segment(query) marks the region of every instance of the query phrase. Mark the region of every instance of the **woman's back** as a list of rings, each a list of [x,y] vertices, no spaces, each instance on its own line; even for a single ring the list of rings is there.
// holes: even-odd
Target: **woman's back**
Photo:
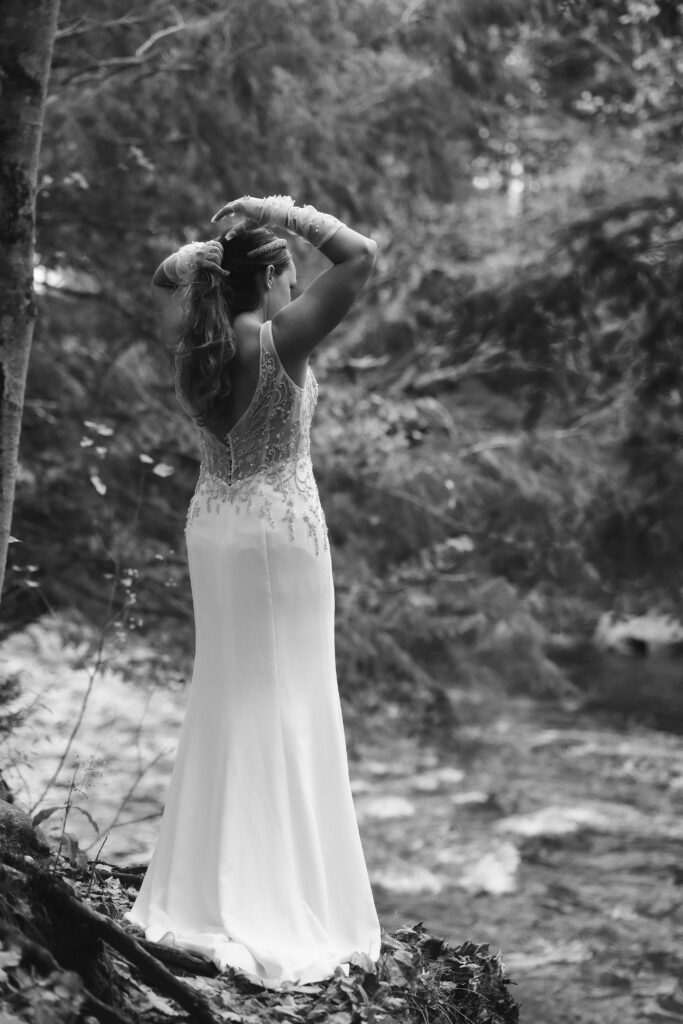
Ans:
[[[214,422],[214,432],[221,437],[227,434],[235,425],[250,405],[259,380],[260,360],[260,324],[251,323],[246,326],[235,326],[234,331],[237,346],[237,350],[231,365],[230,379],[231,383],[231,392],[224,402],[220,415]]]
[[[224,432],[208,426],[199,427],[201,466],[197,487],[188,515],[188,525],[203,513],[214,512],[223,504],[237,511],[244,507],[269,521],[272,527],[285,526],[290,540],[294,539],[296,521],[311,523],[313,517],[321,528],[320,536],[316,538],[316,548],[327,547],[323,516],[310,458],[310,427],[318,396],[318,386],[312,370],[308,366],[304,387],[297,384],[285,370],[273,340],[272,325],[270,320],[260,327],[257,383],[247,401],[249,379],[246,375],[242,411],[236,417],[233,409],[233,424]]]
[[[223,436],[232,430],[251,404],[259,379],[261,356],[260,336],[263,324],[251,316],[243,315],[236,318],[233,326],[237,350],[231,365],[231,391],[218,418],[214,422],[214,432],[219,436]],[[301,366],[297,364],[296,371],[288,372],[289,364],[285,359],[281,359],[282,366],[296,385],[301,388],[305,387],[307,372],[307,359],[301,373]]]

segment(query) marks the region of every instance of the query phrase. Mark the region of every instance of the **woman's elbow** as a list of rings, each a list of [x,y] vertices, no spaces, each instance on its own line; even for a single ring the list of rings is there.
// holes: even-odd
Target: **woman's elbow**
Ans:
[[[375,261],[377,256],[378,248],[377,242],[373,239],[368,237],[366,241],[368,257],[373,265]]]
[[[377,257],[378,247],[374,239],[368,237],[364,237],[361,251],[359,255],[359,260],[368,272],[373,268]]]
[[[346,263],[347,270],[355,284],[356,287],[362,287],[363,283],[367,280],[371,273],[375,264],[378,249],[377,244],[374,240],[368,237],[362,236],[362,241],[359,241],[355,252]]]

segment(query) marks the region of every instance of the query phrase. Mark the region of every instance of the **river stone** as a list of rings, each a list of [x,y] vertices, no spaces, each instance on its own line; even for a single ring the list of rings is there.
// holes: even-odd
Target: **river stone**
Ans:
[[[373,883],[394,893],[405,895],[439,895],[444,887],[444,880],[428,869],[420,865],[405,861],[393,860],[387,865],[372,871],[372,879]]]
[[[630,805],[595,801],[587,801],[580,805],[570,806],[551,805],[531,812],[514,814],[499,820],[494,826],[496,831],[530,837],[534,836],[557,837],[575,834],[584,830],[591,830],[606,834],[612,834],[643,827],[643,814]]]
[[[515,892],[518,884],[518,871],[521,861],[521,855],[513,842],[503,842],[483,855],[480,860],[467,866],[457,880],[458,886],[473,894],[485,893],[493,895],[502,895]]]
[[[594,641],[599,648],[630,655],[662,654],[680,658],[683,654],[683,624],[671,616],[653,613],[637,616],[625,616],[621,618],[612,612],[606,612],[601,615],[595,628]]]
[[[449,788],[462,782],[465,777],[465,773],[460,769],[450,766],[445,766],[431,771],[423,772],[414,776],[411,782],[411,787],[415,790],[426,793],[435,793],[441,790]]]
[[[386,820],[413,817],[416,810],[415,804],[400,795],[392,795],[388,794],[360,798],[356,806],[357,815],[361,820],[372,819]]]
[[[488,836],[484,839],[476,838],[470,841],[460,841],[452,846],[443,848],[437,854],[437,860],[442,872],[447,875],[450,883],[473,894],[486,893],[492,895],[502,895],[516,892],[519,883],[518,874],[521,861],[521,856],[516,844],[508,839],[500,839]]]

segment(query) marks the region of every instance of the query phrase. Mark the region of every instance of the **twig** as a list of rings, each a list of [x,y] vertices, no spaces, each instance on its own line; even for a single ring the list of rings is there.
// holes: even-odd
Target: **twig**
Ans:
[[[56,768],[45,785],[41,794],[28,812],[32,815],[36,809],[54,784],[67,758],[82,722],[94,683],[101,666],[103,657],[104,635],[110,623],[107,623],[100,635],[95,663],[89,674],[87,687],[75,722]],[[111,590],[107,613],[109,617],[113,600],[113,594],[118,580],[115,580]]]
[[[358,478],[358,482],[367,488],[374,491],[398,498],[439,520],[451,528],[459,529],[469,534],[482,533],[469,526],[456,522],[452,517],[444,513],[425,501],[396,488],[379,485],[362,478]]]
[[[119,822],[109,827],[108,831],[110,832],[115,828],[123,828],[133,824],[154,820],[160,817],[162,811],[155,811],[155,812],[122,822]]]
[[[460,449],[459,454],[463,458],[472,455],[480,454],[492,450],[518,446],[527,442],[553,440],[562,440],[578,433],[585,427],[613,411],[620,403],[619,399],[609,405],[585,414],[569,427],[552,430],[542,430],[531,433],[526,433],[514,435],[500,435]]]
[[[127,791],[120,802],[115,814],[113,818],[109,824],[100,830],[99,834],[95,838],[85,849],[87,850],[91,849],[103,834],[107,834],[118,825],[120,816],[126,807],[140,781],[144,776],[164,755],[165,751],[159,751],[155,757],[147,764],[138,770]]]
[[[174,25],[157,31],[135,50],[135,56],[139,58],[159,40],[171,34],[177,33],[187,27],[186,23],[181,20]],[[180,17],[177,12],[175,16]]]
[[[52,872],[53,876],[56,870],[62,847],[64,837],[66,833],[66,829],[68,817],[71,805],[71,799],[75,783],[76,771],[75,767],[65,805],[65,810],[64,819],[62,827],[62,831],[60,836],[58,849],[56,854]]]
[[[104,838],[97,853],[94,861],[92,865],[91,873],[89,882],[88,887],[85,894],[86,898],[89,896],[92,886],[95,875],[95,872],[100,854],[109,836],[108,837],[108,833]]]
[[[136,874],[132,872],[127,872],[119,870],[114,871],[107,868],[103,868],[101,864],[96,866],[97,874],[105,878],[114,878],[123,883],[135,886],[139,888],[142,882],[142,878],[141,874]],[[88,896],[91,886],[89,886],[85,896]],[[93,868],[93,875],[95,870],[95,865]]]
[[[94,684],[103,662],[105,638],[113,622],[115,622],[119,612],[112,613],[114,599],[121,577],[121,565],[119,560],[115,558],[115,571],[109,593],[107,606],[104,619],[95,649],[95,662],[90,670],[86,690],[82,699],[80,709],[64,750],[54,771],[45,785],[41,794],[28,813],[33,815],[36,809],[54,784],[67,758],[73,743],[82,723]],[[140,511],[136,509],[136,518]]]

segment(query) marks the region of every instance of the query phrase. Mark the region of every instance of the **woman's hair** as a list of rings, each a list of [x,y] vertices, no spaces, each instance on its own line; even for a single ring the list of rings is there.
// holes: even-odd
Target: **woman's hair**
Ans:
[[[241,227],[218,238],[223,248],[222,268],[230,272],[228,277],[205,267],[197,271],[186,289],[184,325],[175,356],[178,389],[188,404],[195,421],[200,425],[209,425],[219,412],[221,403],[231,392],[230,364],[238,350],[232,325],[237,314],[258,308],[261,300],[256,277],[272,264],[277,275],[284,272],[290,259],[286,243],[266,228],[249,229]]]

